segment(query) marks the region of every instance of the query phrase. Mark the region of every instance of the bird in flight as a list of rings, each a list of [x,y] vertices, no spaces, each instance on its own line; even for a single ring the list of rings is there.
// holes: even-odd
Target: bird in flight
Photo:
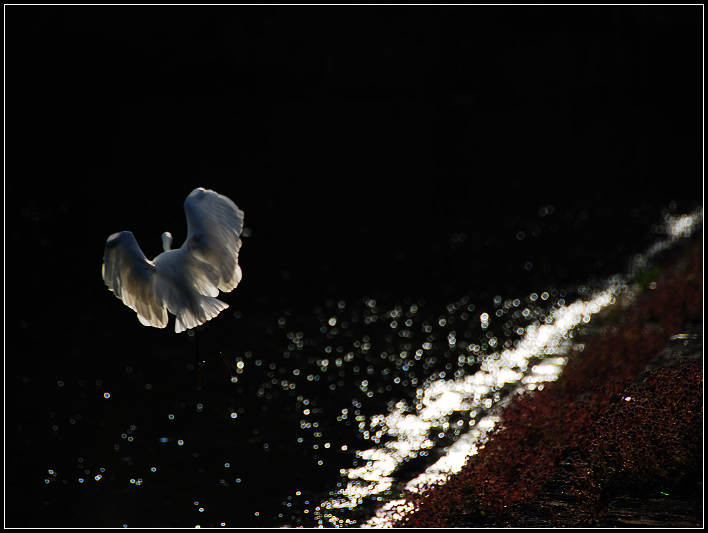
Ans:
[[[135,311],[141,324],[164,329],[168,323],[168,312],[175,316],[175,332],[179,333],[207,322],[229,306],[217,298],[220,292],[231,292],[243,277],[238,261],[245,213],[228,198],[211,190],[197,188],[190,193],[184,203],[188,229],[187,238],[180,248],[171,249],[172,236],[168,231],[162,234],[163,252],[151,261],[142,252],[132,232],[123,231],[109,235],[105,246],[101,276],[108,288],[127,306]]]

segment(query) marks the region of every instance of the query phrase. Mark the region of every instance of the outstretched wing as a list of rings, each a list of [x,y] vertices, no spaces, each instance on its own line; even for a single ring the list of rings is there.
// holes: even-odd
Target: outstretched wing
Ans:
[[[240,236],[243,228],[244,214],[230,199],[211,190],[197,188],[189,194],[184,205],[188,226],[187,238],[181,248],[189,257],[186,266],[194,280],[200,280],[195,285],[204,287],[199,293],[215,296],[213,287],[224,292],[229,292],[235,288],[241,279],[242,274],[238,259],[241,242]]]
[[[106,285],[127,306],[136,312],[142,325],[164,328],[168,322],[168,316],[163,299],[155,290],[156,267],[153,262],[149,261],[140,248],[132,232],[124,231],[112,235],[106,240],[102,269],[102,276]]]

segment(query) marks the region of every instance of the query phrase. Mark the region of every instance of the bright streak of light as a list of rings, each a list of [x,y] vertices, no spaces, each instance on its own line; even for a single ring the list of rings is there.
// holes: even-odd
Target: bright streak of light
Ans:
[[[366,498],[389,490],[393,483],[392,473],[403,463],[418,456],[435,444],[427,437],[431,431],[445,427],[453,414],[487,410],[491,405],[490,400],[494,392],[510,384],[522,389],[528,384],[556,380],[566,360],[567,334],[576,325],[586,322],[589,317],[615,301],[614,294],[621,288],[615,284],[588,301],[579,301],[554,311],[555,319],[553,323],[529,329],[517,347],[487,357],[478,372],[458,379],[448,380],[442,379],[426,383],[418,392],[419,402],[413,410],[401,400],[387,416],[379,415],[372,419],[372,426],[384,427],[390,439],[382,447],[365,450],[358,453],[359,458],[365,461],[364,465],[347,471],[348,483],[334,498],[321,504],[324,509],[354,508]],[[498,421],[496,417],[490,415],[480,419],[473,429],[464,434],[448,449],[446,454],[422,474],[408,484],[407,489],[415,490],[422,485],[439,481],[462,468],[469,456],[474,454],[488,432]],[[529,360],[543,357],[543,363],[529,368]]]
[[[479,371],[471,375],[452,380],[441,379],[425,383],[417,392],[418,404],[412,407],[401,400],[389,414],[372,417],[370,425],[383,427],[389,438],[383,446],[358,452],[365,465],[347,470],[348,484],[331,499],[321,503],[322,510],[353,509],[366,498],[382,494],[392,488],[394,471],[404,463],[426,453],[435,444],[427,437],[431,432],[448,426],[452,414],[485,413],[470,430],[463,434],[447,449],[447,453],[404,487],[409,491],[418,491],[426,485],[442,482],[463,467],[469,457],[477,453],[479,446],[500,419],[490,409],[494,393],[509,385],[516,392],[536,388],[539,384],[557,379],[565,365],[570,346],[568,335],[573,328],[581,324],[587,324],[592,316],[615,302],[617,294],[627,286],[621,275],[606,281],[605,288],[586,300],[580,300],[554,310],[552,323],[527,328],[525,336],[516,347],[486,357]],[[666,217],[664,231],[668,238],[655,244],[634,260],[633,265],[636,269],[648,263],[649,259],[681,238],[689,236],[698,225],[702,217],[702,210],[679,217]],[[410,509],[410,504],[403,500],[392,500],[385,504],[363,527],[390,527],[392,522]],[[333,525],[342,521],[326,511],[324,515]],[[496,408],[513,398],[514,394],[508,394]],[[532,359],[540,359],[539,363],[528,368]]]

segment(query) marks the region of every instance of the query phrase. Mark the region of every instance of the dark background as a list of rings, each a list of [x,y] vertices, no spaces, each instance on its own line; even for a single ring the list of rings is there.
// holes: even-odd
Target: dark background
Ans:
[[[176,347],[172,322],[164,332],[139,327],[134,315],[104,288],[99,272],[105,239],[114,231],[131,230],[149,258],[161,252],[160,233],[169,229],[180,244],[187,230],[181,203],[199,185],[229,196],[245,211],[248,234],[240,255],[245,280],[225,301],[254,321],[284,307],[304,314],[325,299],[387,294],[441,298],[470,291],[520,291],[600,277],[621,269],[630,253],[641,250],[662,209],[681,211],[702,204],[701,7],[275,7],[6,7],[6,321],[6,484],[8,525],[30,524],[42,505],[51,507],[59,523],[74,524],[79,513],[35,497],[47,464],[76,444],[72,437],[48,441],[47,404],[81,409],[83,397],[54,394],[57,378],[114,376],[118,388],[122,361],[127,356],[159,374],[135,352],[145,346]]]

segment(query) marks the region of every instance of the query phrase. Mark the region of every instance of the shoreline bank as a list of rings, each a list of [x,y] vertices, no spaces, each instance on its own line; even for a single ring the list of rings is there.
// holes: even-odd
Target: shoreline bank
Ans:
[[[503,422],[491,435],[483,449],[443,485],[433,486],[419,494],[406,495],[416,508],[397,523],[397,527],[508,527],[655,526],[697,527],[702,525],[702,297],[702,245],[695,241],[669,254],[636,283],[641,293],[628,305],[618,304],[602,315],[590,331],[579,331],[577,337],[586,347],[570,361],[560,378],[540,390],[524,393],[501,412]]]

